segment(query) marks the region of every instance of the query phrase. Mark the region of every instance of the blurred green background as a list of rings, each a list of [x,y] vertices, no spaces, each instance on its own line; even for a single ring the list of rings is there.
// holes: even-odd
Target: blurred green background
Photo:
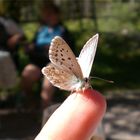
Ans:
[[[70,30],[71,34],[75,40],[76,44],[76,56],[80,51],[86,41],[93,35],[98,32],[100,36],[99,41],[98,48],[91,75],[101,77],[107,79],[112,80],[116,83],[112,84],[106,83],[102,81],[97,80],[93,80],[93,88],[103,90],[112,88],[119,89],[132,89],[140,87],[140,79],[139,81],[140,73],[140,36],[140,2],[135,0],[117,0],[119,1],[111,0],[70,0],[56,0],[56,3],[61,6],[62,14],[66,27]],[[43,3],[39,0],[29,0],[31,1],[23,0],[22,1],[16,0],[11,1],[9,0],[0,0],[4,13],[9,16],[18,21],[22,26],[24,30],[27,37],[28,41],[31,41],[38,26],[39,6]],[[21,52],[21,67],[24,67],[25,64],[28,63],[25,55]],[[18,15],[16,14],[18,10]]]
[[[75,49],[76,56],[77,56],[85,43],[90,37],[97,33],[100,35],[98,47],[96,55],[91,74],[91,76],[97,76],[106,79],[114,81],[114,84],[107,83],[103,81],[93,79],[92,82],[93,88],[102,91],[114,89],[120,90],[121,89],[139,89],[140,85],[140,79],[139,81],[140,73],[140,35],[140,2],[135,0],[117,0],[119,1],[111,0],[55,0],[55,3],[61,7],[62,17],[65,25],[69,30],[76,44]],[[20,24],[24,31],[27,38],[29,44],[32,40],[34,35],[39,25],[38,21],[39,17],[39,9],[44,0],[11,0],[0,0],[0,11],[1,15],[4,15],[13,19]],[[21,48],[19,52],[20,56],[20,66],[21,72],[24,67],[29,61],[21,46]],[[44,1],[48,2],[49,0]]]

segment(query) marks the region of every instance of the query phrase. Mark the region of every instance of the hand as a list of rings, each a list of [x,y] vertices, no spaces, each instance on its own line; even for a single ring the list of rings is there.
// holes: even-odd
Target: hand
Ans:
[[[44,126],[40,133],[38,135],[35,139],[36,140],[89,140],[91,137],[93,133],[102,119],[104,115],[106,108],[106,102],[103,96],[98,92],[94,90],[88,89],[87,90],[73,93],[67,98],[64,102],[53,114]]]
[[[13,36],[9,38],[8,42],[8,46],[13,49],[19,42],[20,40],[23,36],[19,34],[17,34],[13,35]]]

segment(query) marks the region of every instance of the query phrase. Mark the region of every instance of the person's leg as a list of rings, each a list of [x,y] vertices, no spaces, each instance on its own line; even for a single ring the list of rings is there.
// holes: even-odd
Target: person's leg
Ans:
[[[53,102],[53,97],[55,89],[55,88],[45,77],[42,85],[41,96],[42,103],[42,107],[45,108]]]
[[[28,64],[24,69],[22,73],[21,84],[22,91],[25,95],[27,98],[27,102],[31,102],[30,101],[34,95],[33,90],[34,85],[38,82],[41,77],[41,72],[40,68],[32,64]],[[34,102],[33,100],[32,102]]]

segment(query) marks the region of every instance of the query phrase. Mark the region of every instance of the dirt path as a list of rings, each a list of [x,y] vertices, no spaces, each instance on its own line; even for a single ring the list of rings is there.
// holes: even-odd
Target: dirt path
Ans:
[[[121,91],[111,92],[107,94],[108,103],[108,107],[106,115],[104,119],[104,124],[106,136],[108,139],[109,140],[140,140],[140,90],[130,91],[130,90],[128,91]]]

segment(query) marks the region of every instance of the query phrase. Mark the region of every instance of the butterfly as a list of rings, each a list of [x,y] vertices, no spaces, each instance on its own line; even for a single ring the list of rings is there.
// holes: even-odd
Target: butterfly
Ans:
[[[89,77],[92,66],[94,59],[96,51],[99,36],[100,35],[96,34],[87,41],[80,53],[79,57],[77,59],[74,54],[68,45],[61,37],[57,36],[52,39],[49,50],[49,58],[51,62],[47,66],[42,69],[42,72],[53,85],[63,90],[72,91],[76,91],[86,89],[90,87],[92,87],[91,86],[89,82]]]

